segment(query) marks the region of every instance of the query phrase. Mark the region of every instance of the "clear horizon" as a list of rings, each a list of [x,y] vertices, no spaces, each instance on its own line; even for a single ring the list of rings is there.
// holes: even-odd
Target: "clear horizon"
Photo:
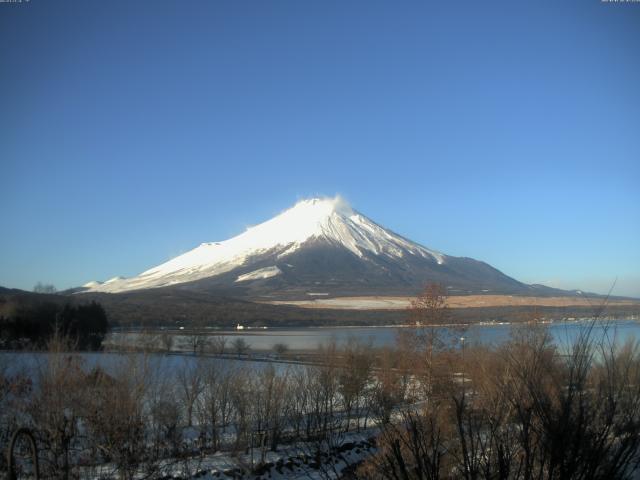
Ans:
[[[340,194],[366,216],[406,238],[449,255],[471,257],[486,262],[519,281],[607,294],[617,277],[614,295],[640,297],[640,4],[597,2],[471,2],[443,3],[331,2],[304,5],[297,2],[123,2],[90,3],[33,1],[0,4],[0,100],[0,165],[3,181],[0,190],[0,286],[30,290],[38,282],[53,283],[59,290],[117,276],[133,276],[208,241],[224,240],[270,218],[303,198]]]

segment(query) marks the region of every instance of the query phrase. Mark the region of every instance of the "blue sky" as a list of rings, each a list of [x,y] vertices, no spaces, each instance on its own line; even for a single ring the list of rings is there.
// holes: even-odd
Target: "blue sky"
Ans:
[[[603,3],[597,0],[512,2],[246,1],[33,1],[0,4],[0,285],[29,289],[39,280],[64,288],[118,275],[131,276],[204,242],[228,238],[292,205],[298,198],[339,193],[370,218],[422,244],[449,254],[481,259],[523,281],[605,292],[617,276],[616,294],[640,296],[640,4]]]

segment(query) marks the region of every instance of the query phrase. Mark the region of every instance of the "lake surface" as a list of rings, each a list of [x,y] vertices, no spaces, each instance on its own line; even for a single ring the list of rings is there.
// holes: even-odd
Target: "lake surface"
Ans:
[[[174,336],[174,354],[157,353],[146,355],[139,353],[128,355],[107,352],[97,353],[82,352],[83,369],[89,370],[98,365],[108,371],[113,372],[123,368],[135,368],[148,361],[153,370],[171,379],[183,368],[204,362],[222,369],[248,368],[257,369],[273,364],[277,369],[291,367],[287,363],[244,360],[238,360],[232,357],[222,358],[194,356],[189,353],[181,354],[180,350],[189,351],[188,338],[194,334],[209,337],[226,336],[228,352],[232,341],[242,337],[256,353],[254,358],[266,357],[258,352],[270,352],[276,344],[285,343],[290,350],[309,351],[334,340],[339,344],[355,339],[378,347],[394,345],[399,332],[415,331],[415,328],[401,327],[334,327],[330,328],[309,328],[230,331],[202,331],[185,333],[185,331],[159,331],[146,334],[131,331],[111,333],[110,340],[127,343],[132,346],[139,345],[160,333],[168,333]],[[460,336],[464,335],[465,345],[481,344],[498,345],[510,339],[513,331],[522,326],[505,324],[473,325],[466,332],[452,331],[445,328],[439,329],[442,335],[447,335],[454,346],[460,346]],[[597,339],[605,337],[622,344],[629,340],[640,340],[640,322],[632,320],[615,320],[593,324],[593,338]],[[19,370],[33,374],[46,365],[47,353],[31,352],[0,352],[0,367],[8,367],[9,373]],[[590,324],[587,320],[574,322],[559,322],[545,325],[557,345],[562,348],[571,345]]]
[[[167,380],[174,380],[181,369],[199,366],[214,366],[217,370],[260,369],[272,364],[278,369],[288,366],[277,362],[269,363],[260,361],[242,360],[231,358],[218,358],[206,356],[195,356],[188,354],[174,354],[152,353],[147,355],[140,353],[126,354],[107,352],[80,352],[82,370],[89,372],[95,367],[99,367],[109,373],[113,374],[123,370],[140,369],[154,375],[158,375]],[[0,351],[0,370],[9,375],[24,373],[34,379],[38,377],[38,373],[46,368],[50,354],[41,352],[17,351]],[[59,355],[70,355],[63,353]]]
[[[227,339],[227,349],[234,340],[241,338],[247,342],[253,350],[265,351],[272,350],[276,344],[285,344],[291,350],[311,350],[334,340],[340,344],[353,339],[371,344],[377,347],[394,345],[399,331],[416,330],[410,327],[301,327],[299,328],[278,328],[222,331],[200,330],[191,332],[181,331],[164,331],[174,336],[174,349],[188,350],[188,337],[195,334],[207,337],[223,336]],[[467,345],[478,344],[497,345],[510,339],[513,329],[522,328],[517,324],[483,324],[470,326],[464,333],[443,328],[439,329],[444,336],[449,336],[452,343],[459,342],[459,337],[464,337]],[[601,320],[594,323],[593,336],[599,337],[605,334],[619,342],[624,342],[628,339],[633,338],[640,340],[640,321],[632,320]],[[578,321],[556,322],[544,325],[559,346],[571,344],[591,323],[589,320]],[[129,331],[112,333],[109,340],[134,346],[144,342],[144,334]],[[163,333],[159,331],[152,334]]]

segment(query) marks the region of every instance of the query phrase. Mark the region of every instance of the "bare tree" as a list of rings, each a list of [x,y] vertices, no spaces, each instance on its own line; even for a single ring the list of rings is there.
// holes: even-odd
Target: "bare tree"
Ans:
[[[223,336],[213,336],[210,340],[210,345],[211,351],[215,354],[219,355],[223,355],[225,352],[227,344],[227,337]]]
[[[33,380],[29,374],[29,372],[22,368],[15,369],[15,363],[10,369],[7,356],[0,356],[0,451],[6,452],[11,436],[18,427],[24,415],[24,405],[28,404],[34,389]],[[0,471],[7,471],[6,455],[0,455]]]
[[[190,428],[193,424],[193,415],[196,402],[203,390],[203,370],[200,363],[185,362],[178,369],[176,374],[178,389],[181,396],[185,412],[186,423]]]
[[[273,350],[279,358],[283,356],[288,352],[289,348],[287,344],[283,343],[277,343],[273,345]]]
[[[161,340],[156,334],[152,332],[147,330],[143,330],[138,334],[138,338],[137,347],[146,353],[157,351],[159,344]]]
[[[447,304],[447,294],[446,290],[441,284],[431,283],[426,285],[422,291],[411,302],[409,308],[409,315],[411,320],[418,326],[427,326],[431,327],[444,325],[449,315]]]
[[[211,445],[214,450],[219,450],[221,447],[221,434],[225,432],[230,421],[233,410],[233,405],[231,399],[232,394],[231,390],[233,378],[236,374],[234,370],[222,368],[218,365],[212,364],[208,364],[203,372],[203,382],[204,382],[201,400],[198,404],[198,409],[201,420],[201,424],[206,426],[209,431],[208,436],[211,440]]]
[[[597,320],[582,328],[576,341],[562,348],[553,344],[547,330],[536,324],[518,328],[512,340],[497,349],[474,347],[462,359],[442,350],[433,355],[450,359],[442,365],[450,365],[446,387],[433,392],[428,402],[404,407],[395,414],[402,419],[383,423],[378,453],[363,469],[361,477],[420,479],[448,477],[471,479],[584,479],[629,478],[638,467],[638,450],[640,446],[640,349],[635,342],[619,346],[607,326]],[[454,375],[461,365],[466,375],[460,377]],[[593,332],[601,328],[602,336]]]
[[[56,287],[52,284],[47,284],[40,282],[36,282],[38,283],[34,286],[33,291],[36,293],[51,294],[55,294],[57,291]]]
[[[233,350],[238,356],[239,357],[243,355],[246,355],[250,349],[250,345],[243,338],[237,337],[239,338],[234,339],[231,345]]]
[[[378,439],[378,446],[379,452],[367,462],[359,472],[362,478],[415,480],[413,479],[436,480],[442,478],[457,478],[454,474],[450,477],[444,474],[447,469],[447,442],[451,436],[445,429],[451,424],[441,418],[443,412],[429,405],[421,412],[408,410],[402,411],[400,422],[388,423]]]
[[[206,347],[206,338],[202,335],[194,334],[187,337],[187,342],[190,349],[193,353],[195,355],[203,352]]]
[[[338,380],[338,390],[341,396],[343,409],[347,419],[344,429],[349,430],[352,415],[355,410],[356,424],[356,428],[359,430],[361,409],[368,412],[368,405],[365,405],[365,390],[369,383],[372,371],[373,356],[372,351],[371,344],[364,344],[351,337],[341,351],[341,355],[343,364],[337,374]]]
[[[431,395],[434,385],[434,352],[442,348],[444,344],[441,328],[446,324],[449,318],[449,310],[447,306],[447,291],[441,284],[429,283],[423,290],[411,303],[408,309],[409,319],[416,327],[414,340],[416,350],[424,350],[424,381],[427,395]]]
[[[92,394],[88,398],[83,422],[89,437],[93,451],[116,470],[123,479],[132,480],[147,457],[148,447],[146,440],[146,432],[147,418],[145,408],[147,404],[146,397],[150,375],[150,366],[147,359],[130,356],[125,358],[121,364],[116,367],[111,375],[100,374],[95,376],[92,387]]]
[[[260,431],[268,432],[268,436],[270,441],[271,449],[275,451],[279,442],[285,421],[287,384],[288,380],[288,372],[278,373],[273,365],[270,364],[266,367],[258,371],[255,375],[255,381],[253,389],[256,401],[254,404],[254,428]],[[264,451],[262,457],[264,460]]]
[[[308,406],[307,437],[316,436],[325,436],[340,426],[340,418],[336,415],[338,394],[338,377],[339,365],[337,345],[335,339],[324,345],[320,345],[317,354],[320,365],[307,366],[307,376]]]
[[[173,347],[174,341],[173,335],[169,332],[163,332],[160,336],[160,341],[162,346],[166,353],[171,351]]]
[[[46,360],[37,368],[37,389],[28,408],[28,413],[38,427],[39,441],[44,451],[44,465],[52,474],[68,479],[72,470],[71,459],[74,450],[78,448],[78,421],[82,414],[82,410],[87,385],[82,367],[82,358],[72,352],[74,345],[69,339],[56,332],[48,343]]]
[[[289,408],[289,420],[293,433],[294,438],[301,438],[304,430],[308,439],[310,433],[309,418],[308,412],[310,407],[310,402],[311,390],[310,384],[309,369],[305,367],[297,366],[289,369],[289,380],[288,385],[289,391],[286,396],[291,400],[287,404]]]
[[[248,370],[243,368],[235,371],[231,386],[231,397],[234,408],[235,432],[235,445],[234,449],[236,452],[248,448],[250,436],[251,420],[251,406],[252,398],[250,374]]]
[[[398,354],[393,349],[386,347],[380,353],[376,369],[373,373],[373,385],[368,400],[371,409],[375,420],[383,427],[391,421],[391,416],[394,409],[403,402],[405,395],[405,390],[403,379],[403,372],[398,368],[397,363]]]
[[[178,399],[167,391],[165,395],[152,404],[150,410],[150,418],[151,422],[147,424],[153,428],[152,435],[153,444],[155,449],[155,458],[161,458],[164,456],[171,456],[175,457],[179,455],[182,438],[180,427],[180,403]]]

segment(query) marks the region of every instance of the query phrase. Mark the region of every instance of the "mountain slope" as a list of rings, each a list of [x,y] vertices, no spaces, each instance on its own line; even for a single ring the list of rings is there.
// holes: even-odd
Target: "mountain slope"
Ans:
[[[304,200],[279,215],[228,240],[220,242],[204,243],[190,251],[129,279],[116,277],[104,283],[92,282],[85,285],[84,291],[113,293],[171,286],[186,289],[215,292],[228,295],[252,297],[291,297],[322,295],[384,294],[414,293],[427,282],[438,282],[446,285],[451,294],[482,293],[532,294],[545,292],[511,278],[487,264],[473,259],[449,256],[422,246],[384,228],[353,209],[341,199],[341,197]]]

